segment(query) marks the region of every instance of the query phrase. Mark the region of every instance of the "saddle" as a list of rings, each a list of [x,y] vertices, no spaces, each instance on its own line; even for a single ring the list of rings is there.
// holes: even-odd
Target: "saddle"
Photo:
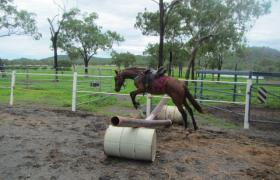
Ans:
[[[166,73],[166,69],[164,67],[160,67],[158,70],[152,69],[148,69],[144,72],[143,85],[144,83],[145,93],[151,86],[151,85],[155,79],[156,79],[162,76]]]

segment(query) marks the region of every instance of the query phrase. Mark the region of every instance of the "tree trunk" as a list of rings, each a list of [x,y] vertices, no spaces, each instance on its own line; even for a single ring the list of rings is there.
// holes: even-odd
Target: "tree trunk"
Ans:
[[[180,62],[178,66],[179,70],[179,76],[181,79],[182,75],[182,72],[183,66]]]
[[[88,75],[88,68],[89,60],[88,59],[84,59],[85,67],[85,74]]]
[[[54,65],[55,75],[56,73],[55,77],[55,81],[58,81],[58,75],[57,77],[58,71],[58,61],[57,46],[57,36],[54,36],[52,39],[53,46],[54,52]]]
[[[172,57],[173,59],[172,55],[172,51],[170,51],[169,65],[168,68],[168,76],[171,76],[172,62]]]
[[[191,74],[191,79],[194,80],[194,75],[195,65],[195,61],[194,59],[192,63]]]
[[[192,49],[191,54],[189,60],[190,58],[188,65],[185,77],[187,78],[185,79],[189,79],[191,71],[191,67],[192,69],[192,78],[194,78],[194,62],[196,58],[197,52],[200,46],[201,46],[203,42],[207,40],[211,37],[215,35],[210,34],[208,35],[207,35],[203,37],[201,37],[197,42],[196,40]]]
[[[223,63],[223,60],[222,55],[219,55],[218,66],[218,70],[221,71]],[[217,81],[220,81],[220,73],[218,73]]]
[[[73,72],[76,72],[76,66],[73,62],[72,66],[73,68]]]
[[[164,44],[164,7],[163,0],[160,0],[159,2],[160,18],[160,36],[159,51],[159,58],[158,67],[159,69],[162,65],[163,67],[163,50],[164,46],[163,48]]]
[[[187,70],[185,76],[186,79],[189,79],[191,71],[191,68],[194,68],[194,63],[195,59],[197,54],[198,46],[196,46],[192,48],[191,54],[189,60],[188,67],[187,65]],[[194,74],[194,69],[192,70],[192,74]],[[195,75],[192,75],[192,79],[194,76]]]

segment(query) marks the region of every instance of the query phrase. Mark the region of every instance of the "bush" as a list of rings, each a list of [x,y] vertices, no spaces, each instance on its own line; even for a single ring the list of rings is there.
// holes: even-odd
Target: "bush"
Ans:
[[[58,70],[63,71],[71,71],[72,64],[71,61],[67,60],[59,60],[58,63]]]

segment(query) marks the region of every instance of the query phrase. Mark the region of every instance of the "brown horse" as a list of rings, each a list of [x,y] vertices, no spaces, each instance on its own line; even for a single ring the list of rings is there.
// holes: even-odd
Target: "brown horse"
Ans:
[[[193,112],[186,100],[187,98],[194,107],[198,112],[203,113],[203,112],[200,106],[189,92],[184,83],[178,80],[168,76],[162,76],[154,80],[150,86],[146,89],[144,83],[145,73],[144,73],[146,69],[140,68],[128,68],[121,71],[116,71],[115,82],[115,91],[119,92],[126,79],[133,79],[137,90],[131,92],[130,94],[134,107],[137,109],[139,105],[135,100],[137,94],[145,93],[146,92],[155,95],[159,95],[166,94],[170,96],[173,102],[177,107],[182,116],[184,121],[183,122],[186,129],[187,127],[187,114],[182,106],[185,106],[191,117],[194,128],[196,131],[198,128],[196,122],[194,118]]]

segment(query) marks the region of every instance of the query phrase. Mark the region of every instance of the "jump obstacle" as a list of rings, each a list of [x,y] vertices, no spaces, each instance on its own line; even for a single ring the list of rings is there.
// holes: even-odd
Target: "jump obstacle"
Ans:
[[[108,156],[113,156],[120,157],[137,160],[141,160],[154,161],[156,156],[156,133],[155,129],[148,129],[164,126],[172,126],[172,120],[153,120],[161,110],[168,99],[166,95],[165,95],[158,105],[154,109],[151,113],[147,111],[147,116],[145,120],[140,120],[124,117],[111,117],[111,123],[112,123],[106,131],[104,138],[104,153]]]
[[[172,121],[172,123],[182,124],[183,123],[183,119],[182,116],[176,106],[170,106],[164,105],[163,107],[157,116],[157,119],[171,119]]]

